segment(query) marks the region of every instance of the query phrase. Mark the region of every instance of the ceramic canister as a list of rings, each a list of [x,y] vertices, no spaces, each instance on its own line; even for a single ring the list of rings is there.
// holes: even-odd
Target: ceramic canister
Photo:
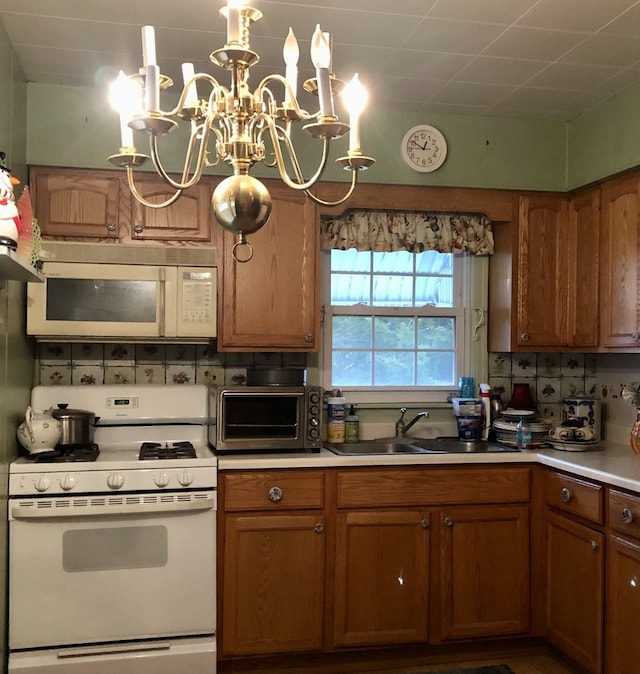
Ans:
[[[592,398],[579,396],[576,396],[571,398],[567,398],[562,401],[561,414],[563,423],[571,418],[577,418],[581,420],[583,426],[588,426],[594,429],[594,440],[600,441],[601,437],[601,415],[600,400]]]

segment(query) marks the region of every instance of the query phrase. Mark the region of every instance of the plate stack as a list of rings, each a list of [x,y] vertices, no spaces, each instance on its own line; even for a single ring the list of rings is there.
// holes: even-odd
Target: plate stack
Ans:
[[[502,412],[502,416],[494,420],[493,426],[496,436],[496,441],[501,444],[511,447],[517,447],[516,435],[518,422],[522,419],[526,419],[530,427],[531,433],[531,442],[529,446],[532,449],[536,449],[546,446],[549,438],[548,434],[551,426],[551,422],[540,420],[536,420],[536,413],[529,410],[517,410],[508,408]]]

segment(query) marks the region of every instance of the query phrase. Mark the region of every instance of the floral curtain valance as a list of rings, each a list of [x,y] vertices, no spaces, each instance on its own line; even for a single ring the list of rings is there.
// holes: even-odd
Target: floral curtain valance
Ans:
[[[491,255],[495,251],[491,221],[485,214],[430,212],[417,212],[352,210],[338,217],[326,216],[321,219],[321,244],[323,248],[344,250],[354,248],[363,251],[407,251],[416,253],[429,250],[447,253],[465,253],[473,255]]]

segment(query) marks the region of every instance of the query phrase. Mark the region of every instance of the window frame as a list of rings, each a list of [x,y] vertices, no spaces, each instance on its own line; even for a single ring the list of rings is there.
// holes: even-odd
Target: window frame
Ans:
[[[471,335],[470,327],[473,323],[474,310],[470,305],[470,298],[476,299],[477,289],[472,293],[475,269],[474,257],[466,254],[453,254],[454,306],[450,308],[430,307],[374,307],[357,305],[330,307],[331,281],[331,251],[322,249],[321,255],[322,321],[321,330],[322,334],[319,364],[319,374],[321,386],[327,391],[335,388],[331,382],[332,349],[331,348],[333,315],[368,315],[411,316],[440,316],[455,317],[456,323],[456,380],[460,375],[469,373],[472,356],[472,341],[479,341]],[[382,390],[373,390],[368,387],[340,387],[348,402],[355,401],[361,404],[446,403],[451,394],[457,393],[455,384],[450,387],[386,387]],[[483,295],[487,295],[486,282]],[[480,306],[486,306],[486,301]]]

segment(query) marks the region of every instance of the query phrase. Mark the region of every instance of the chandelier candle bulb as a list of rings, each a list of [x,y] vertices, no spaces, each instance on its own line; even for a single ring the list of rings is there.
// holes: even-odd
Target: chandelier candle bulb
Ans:
[[[286,103],[292,103],[291,96],[297,98],[297,86],[298,70],[297,65],[299,57],[299,48],[297,40],[290,26],[289,31],[284,43],[283,52],[283,57],[286,65],[285,74],[286,79],[291,89],[291,95],[287,89],[285,100]]]
[[[329,67],[331,58],[330,47],[326,40],[325,33],[322,32],[318,23],[313,34],[311,44],[311,55],[312,61],[316,69],[316,75],[321,116],[325,117],[334,117],[333,103],[330,79]]]
[[[121,149],[127,149],[133,147],[133,131],[128,125],[130,117],[130,111],[125,104],[130,101],[128,94],[130,95],[131,83],[122,70],[120,71],[118,77],[111,85],[109,91],[109,103],[119,114],[121,142]]]
[[[182,66],[183,83],[185,87],[189,86],[185,102],[185,107],[190,108],[196,107],[198,100],[196,84],[193,80],[195,73],[193,63],[183,63]]]
[[[366,105],[367,99],[366,91],[360,82],[357,72],[342,94],[345,98],[349,112],[350,135],[349,136],[349,152],[356,154],[361,153],[360,122],[360,117]]]
[[[241,32],[241,3],[237,0],[228,0],[227,7],[227,45],[241,44],[240,36]]]
[[[148,111],[155,111],[159,110],[159,83],[160,77],[159,66],[150,64],[146,66],[145,81],[145,109]]]
[[[155,33],[153,26],[147,25],[142,27],[142,38],[143,60],[143,65],[145,68],[150,65],[156,65]]]

